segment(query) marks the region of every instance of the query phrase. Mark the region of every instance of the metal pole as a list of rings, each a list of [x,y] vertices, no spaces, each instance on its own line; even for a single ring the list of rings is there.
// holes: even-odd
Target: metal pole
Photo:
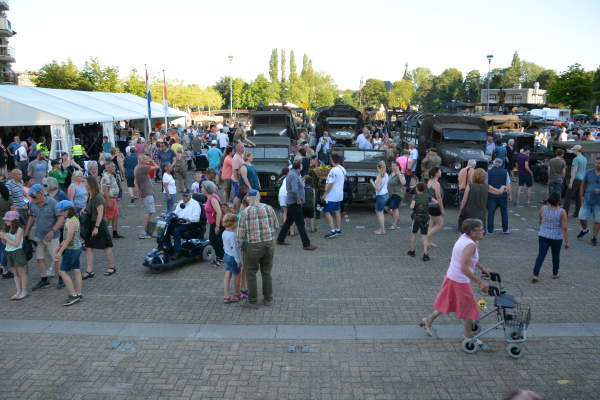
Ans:
[[[231,119],[230,123],[233,122],[232,103],[232,98],[233,94],[232,89],[232,74],[230,77],[230,121]],[[230,64],[232,67],[232,64],[233,56],[229,56]],[[232,68],[231,67],[231,72],[232,72]]]
[[[489,113],[490,112],[489,107],[489,92],[490,88],[491,70],[491,58],[488,58],[489,62],[488,76],[488,80],[487,99],[487,113]]]
[[[167,135],[168,127],[168,110],[163,110],[165,113],[165,135]],[[163,85],[166,87],[165,73],[163,69]],[[164,90],[165,90],[163,86],[163,98],[164,96]],[[163,101],[164,103],[164,100]]]

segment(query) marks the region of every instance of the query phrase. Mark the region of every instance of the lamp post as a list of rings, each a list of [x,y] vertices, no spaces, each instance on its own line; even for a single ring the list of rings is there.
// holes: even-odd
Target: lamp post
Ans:
[[[233,94],[232,89],[232,74],[230,77],[230,117],[233,121],[232,106],[232,98]],[[233,57],[234,56],[228,56],[229,62],[230,60],[230,65],[232,65]]]
[[[487,113],[489,113],[490,112],[489,107],[489,92],[490,88],[491,70],[491,60],[493,59],[493,55],[488,55],[487,58],[489,62],[488,79],[487,101]]]
[[[454,105],[455,101],[453,98],[452,103],[452,114],[454,114]]]

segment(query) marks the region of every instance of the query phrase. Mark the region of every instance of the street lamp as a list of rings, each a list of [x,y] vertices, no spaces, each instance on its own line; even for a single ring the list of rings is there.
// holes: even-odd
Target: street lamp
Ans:
[[[233,96],[232,89],[232,74],[230,77],[230,116],[231,120],[233,119],[232,108],[232,94]],[[234,56],[228,56],[229,62],[230,60],[230,65],[232,65],[233,57]],[[232,120],[231,122],[233,122]]]
[[[487,58],[489,62],[488,81],[487,100],[487,113],[489,113],[490,112],[489,107],[489,92],[490,88],[491,70],[491,60],[493,59],[493,55],[488,55]]]
[[[454,114],[454,105],[455,101],[453,98],[452,103],[452,114]]]

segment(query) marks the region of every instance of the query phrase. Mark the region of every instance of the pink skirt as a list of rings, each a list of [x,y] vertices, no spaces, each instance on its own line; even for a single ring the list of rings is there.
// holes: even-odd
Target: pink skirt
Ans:
[[[435,309],[447,315],[454,312],[458,319],[472,319],[474,320],[479,318],[479,310],[470,283],[459,283],[452,280],[445,276],[442,287],[433,305]]]

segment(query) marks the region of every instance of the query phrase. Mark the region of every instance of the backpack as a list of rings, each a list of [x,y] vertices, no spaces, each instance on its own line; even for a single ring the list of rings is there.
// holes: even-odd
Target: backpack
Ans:
[[[308,185],[304,187],[305,193],[305,202],[302,207],[309,208],[313,208],[314,192],[312,185]]]
[[[35,247],[37,247],[37,242],[28,238],[29,237],[25,237],[24,239],[23,250],[25,254],[26,260],[29,261],[33,258]]]
[[[428,205],[429,201],[429,196],[426,194],[418,194],[413,197],[415,201],[415,205],[413,211],[413,219],[418,222],[424,222],[429,221]]]

